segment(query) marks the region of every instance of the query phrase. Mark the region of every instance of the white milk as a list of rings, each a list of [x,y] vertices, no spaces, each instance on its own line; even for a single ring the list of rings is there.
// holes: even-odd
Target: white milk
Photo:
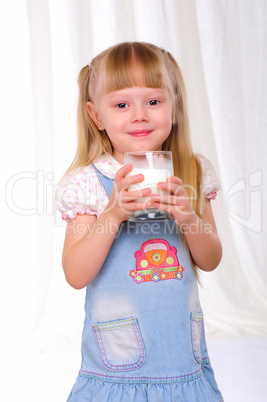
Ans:
[[[158,189],[156,185],[160,182],[166,182],[167,177],[173,176],[173,169],[167,168],[168,169],[160,168],[162,169],[155,168],[151,169],[133,168],[131,172],[126,176],[131,176],[140,174],[144,174],[144,179],[142,182],[136,183],[129,187],[127,191],[139,191],[145,188],[150,188],[152,192],[151,194],[157,194],[161,195],[169,193],[167,191]],[[149,196],[140,198],[135,201],[139,202],[146,202],[150,200],[150,194]]]

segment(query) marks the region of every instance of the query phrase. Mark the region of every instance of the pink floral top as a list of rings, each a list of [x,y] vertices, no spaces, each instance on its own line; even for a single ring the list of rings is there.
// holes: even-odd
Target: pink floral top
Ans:
[[[58,189],[56,203],[57,208],[61,213],[64,220],[76,218],[77,214],[89,214],[99,216],[105,208],[108,202],[108,198],[106,192],[99,183],[96,173],[92,165],[89,165],[85,167],[65,176]],[[197,155],[203,170],[203,190],[204,194],[207,199],[215,199],[220,186],[211,163],[207,159],[200,155]],[[94,163],[95,167],[108,177],[114,179],[117,171],[122,165],[110,155],[108,156],[104,154]]]

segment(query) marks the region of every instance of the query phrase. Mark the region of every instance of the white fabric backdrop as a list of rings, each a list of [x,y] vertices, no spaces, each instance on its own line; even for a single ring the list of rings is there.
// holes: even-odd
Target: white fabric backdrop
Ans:
[[[218,228],[224,248],[224,256],[219,268],[211,273],[202,275],[200,291],[206,322],[207,335],[211,338],[267,336],[266,221],[266,153],[267,149],[266,126],[267,113],[266,34],[267,9],[265,0],[98,0],[49,0],[18,0],[0,5],[1,75],[1,113],[0,126],[3,144],[1,148],[1,180],[6,196],[2,198],[2,231],[5,242],[2,252],[1,317],[7,324],[3,332],[5,353],[33,345],[40,351],[79,350],[82,323],[84,291],[73,290],[66,284],[61,267],[61,257],[65,228],[58,214],[54,215],[53,206],[56,185],[73,158],[76,146],[76,128],[77,78],[79,69],[105,48],[118,42],[136,40],[152,42],[167,49],[175,56],[183,71],[189,96],[192,137],[195,149],[209,158],[214,165],[222,185],[218,198],[213,204]]]

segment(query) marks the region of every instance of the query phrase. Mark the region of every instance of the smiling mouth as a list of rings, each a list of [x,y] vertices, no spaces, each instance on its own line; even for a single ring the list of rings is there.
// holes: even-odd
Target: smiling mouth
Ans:
[[[132,132],[127,133],[132,136],[139,137],[147,136],[152,133],[152,130],[136,130]]]

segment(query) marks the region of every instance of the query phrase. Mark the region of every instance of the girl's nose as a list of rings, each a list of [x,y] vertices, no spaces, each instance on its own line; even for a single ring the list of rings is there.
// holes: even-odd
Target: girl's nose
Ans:
[[[136,122],[135,121],[139,122],[144,121],[148,121],[148,115],[145,106],[140,106],[138,107],[134,107],[132,110],[132,122]]]

